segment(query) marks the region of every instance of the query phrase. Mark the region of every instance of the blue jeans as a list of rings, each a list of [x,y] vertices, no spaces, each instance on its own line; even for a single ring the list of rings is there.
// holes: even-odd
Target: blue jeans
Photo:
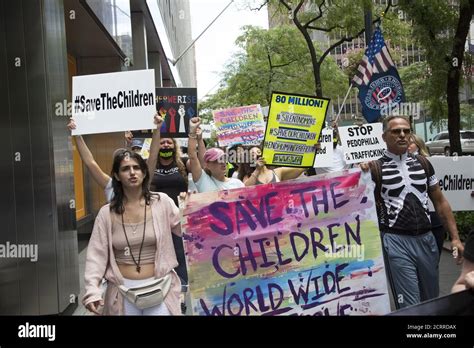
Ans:
[[[389,277],[394,295],[394,300],[399,308],[410,306],[439,296],[439,274],[438,270],[439,258],[439,254],[436,239],[431,231],[417,236],[394,234],[396,233],[382,233],[382,240],[386,258],[386,266],[389,272]]]

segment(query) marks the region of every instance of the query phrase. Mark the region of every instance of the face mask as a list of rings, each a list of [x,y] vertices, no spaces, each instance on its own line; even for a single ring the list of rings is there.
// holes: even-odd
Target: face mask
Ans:
[[[160,149],[159,153],[159,157],[166,159],[173,158],[173,157],[175,153],[175,149]]]

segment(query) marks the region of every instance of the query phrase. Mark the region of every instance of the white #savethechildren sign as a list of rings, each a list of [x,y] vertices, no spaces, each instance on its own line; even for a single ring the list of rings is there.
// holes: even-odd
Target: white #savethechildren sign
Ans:
[[[154,127],[153,116],[156,112],[155,107],[155,90],[154,69],[80,76],[73,77],[73,94],[72,99],[73,115],[76,125],[76,129],[72,131],[72,135],[103,133],[133,130],[150,129]]]

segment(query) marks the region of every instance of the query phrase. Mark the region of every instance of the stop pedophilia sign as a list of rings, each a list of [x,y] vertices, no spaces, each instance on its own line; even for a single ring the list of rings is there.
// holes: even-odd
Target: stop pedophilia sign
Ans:
[[[381,136],[383,132],[381,123],[373,123],[359,126],[354,126],[338,127],[338,129],[344,154],[344,157],[346,164],[351,164],[365,162],[382,157],[386,148],[386,144]]]

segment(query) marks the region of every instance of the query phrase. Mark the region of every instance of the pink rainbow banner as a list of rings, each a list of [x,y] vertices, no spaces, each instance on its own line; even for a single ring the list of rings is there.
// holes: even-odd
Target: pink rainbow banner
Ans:
[[[358,168],[347,171],[252,187],[191,195],[184,208],[182,223],[193,311],[197,315],[382,315],[390,312],[389,300],[378,224],[370,175],[362,174]]]
[[[219,143],[219,146],[226,146],[230,147],[235,144],[250,145],[260,145],[264,138],[265,126],[262,110],[260,105],[251,105],[247,106],[237,107],[213,111],[214,122],[217,129],[217,135]]]

